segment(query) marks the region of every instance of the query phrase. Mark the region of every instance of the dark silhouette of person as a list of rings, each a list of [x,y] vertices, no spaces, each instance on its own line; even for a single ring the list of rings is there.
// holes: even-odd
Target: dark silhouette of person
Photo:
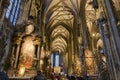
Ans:
[[[45,76],[43,75],[41,71],[37,71],[37,74],[34,78],[34,80],[47,80]]]
[[[75,76],[71,75],[71,80],[76,80]]]
[[[6,73],[2,71],[2,73],[0,70],[0,80],[10,80]]]
[[[79,76],[81,77],[77,77],[76,80],[84,80],[83,77]]]

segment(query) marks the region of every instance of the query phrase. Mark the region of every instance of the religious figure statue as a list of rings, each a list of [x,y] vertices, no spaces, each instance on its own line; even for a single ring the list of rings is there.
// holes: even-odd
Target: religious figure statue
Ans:
[[[31,34],[34,30],[34,26],[32,24],[28,24],[28,25],[25,30],[26,34]]]
[[[25,29],[25,33],[26,35],[23,39],[24,42],[22,44],[20,56],[19,62],[19,66],[24,66],[26,70],[27,69],[31,69],[33,67],[33,63],[35,55],[35,48],[33,38],[33,36],[31,35],[34,30],[34,25],[30,24],[28,24]]]

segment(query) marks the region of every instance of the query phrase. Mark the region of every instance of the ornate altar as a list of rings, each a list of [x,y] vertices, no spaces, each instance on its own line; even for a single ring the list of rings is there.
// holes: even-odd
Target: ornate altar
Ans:
[[[24,28],[20,30],[15,33],[12,44],[12,50],[10,54],[11,54],[10,63],[11,61],[11,67],[10,65],[11,69],[9,70],[8,71],[8,75],[11,76],[30,76],[28,77],[36,75],[36,70],[39,70],[40,66],[40,50],[41,44],[40,37],[35,30],[36,30],[36,28],[33,23],[28,21],[25,26],[21,27]],[[22,30],[24,31],[21,31]]]
[[[95,58],[92,52],[87,48],[86,47],[85,54],[85,66],[87,73],[88,74],[90,75],[88,76],[95,76],[97,68],[95,61]]]

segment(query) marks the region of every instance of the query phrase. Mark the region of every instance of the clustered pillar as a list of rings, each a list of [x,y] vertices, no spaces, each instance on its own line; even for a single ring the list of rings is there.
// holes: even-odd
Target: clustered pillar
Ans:
[[[16,52],[15,61],[14,68],[16,68],[18,63],[18,58],[20,50],[20,44],[17,44],[17,48]]]

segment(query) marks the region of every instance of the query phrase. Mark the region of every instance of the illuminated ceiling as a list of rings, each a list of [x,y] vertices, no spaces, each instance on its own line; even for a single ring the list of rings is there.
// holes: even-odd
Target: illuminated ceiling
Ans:
[[[46,33],[49,38],[50,36],[50,47],[51,51],[59,51],[60,53],[64,53],[66,50],[68,46],[68,42],[70,37],[71,37],[71,31],[72,33],[75,26],[73,25],[74,19],[78,19],[78,23],[80,23],[80,16],[78,15],[83,14],[85,13],[81,12],[80,13],[80,8],[81,0],[46,0],[46,5],[45,5],[46,7],[44,13],[45,11],[44,19],[44,23],[46,20],[46,32],[48,33]],[[83,0],[86,1],[85,10],[86,19],[86,23],[88,28],[88,30],[91,36],[94,34],[99,35],[96,37],[100,37],[100,36],[97,29],[99,29],[95,27],[96,22],[95,22],[97,18],[98,18],[100,13],[102,9],[101,6],[103,5],[99,5],[99,10],[95,12],[95,11],[92,6],[92,0]],[[100,1],[102,0],[97,0]],[[100,46],[102,46],[101,44]],[[99,42],[98,43],[99,45]]]
[[[66,50],[68,46],[68,41],[71,36],[70,35],[72,31],[74,28],[73,22],[75,18],[80,19],[78,16],[80,16],[78,15],[83,13],[81,12],[80,11],[80,4],[81,0],[46,0],[46,16],[49,16],[49,20],[48,18],[47,21],[48,23],[46,27],[48,36],[50,36],[50,45],[51,51],[59,51],[60,53],[64,53]],[[86,16],[88,23],[87,22],[88,26],[90,32],[91,31],[92,25],[92,21],[93,23],[95,19],[94,16],[95,18],[95,13],[94,9],[93,9],[91,4],[89,4],[91,0],[88,0],[87,3],[86,7],[86,11],[90,13],[85,14],[88,16]],[[44,20],[46,20],[45,18]]]

